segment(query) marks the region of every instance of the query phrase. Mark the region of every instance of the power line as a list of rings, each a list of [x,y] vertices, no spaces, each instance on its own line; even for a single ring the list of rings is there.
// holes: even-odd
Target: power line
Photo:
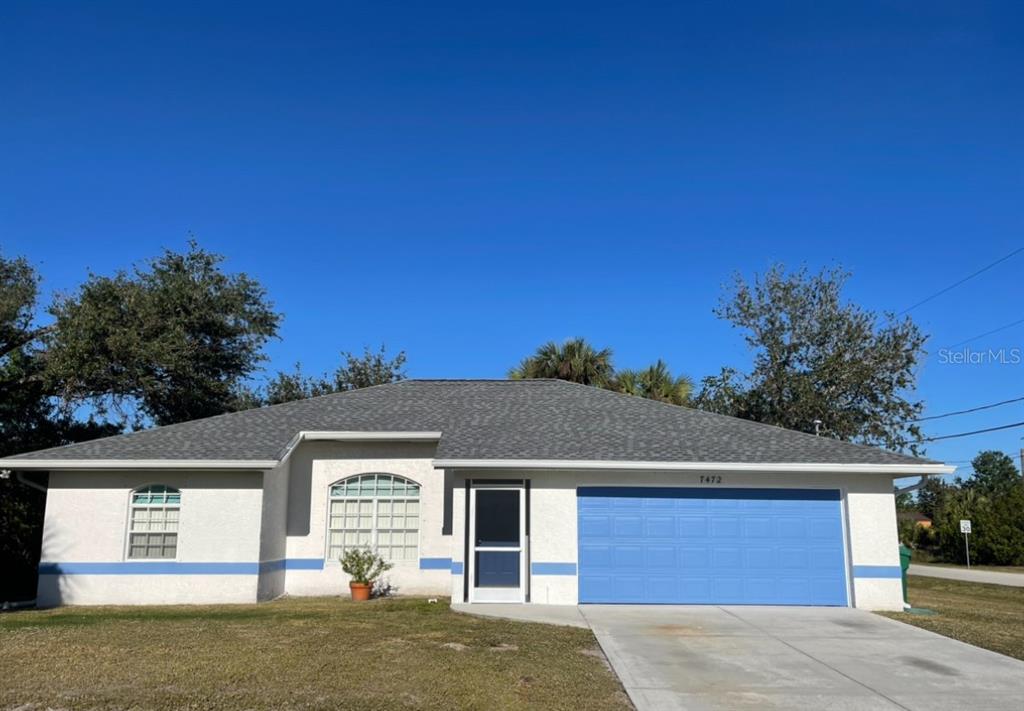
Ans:
[[[948,348],[954,348],[974,341],[984,337],[1007,329],[1020,324],[1024,323],[1024,319],[1021,319],[989,331],[982,333],[949,346]]]
[[[971,413],[1017,402],[1024,401],[1024,397],[1020,397],[975,407],[958,411],[954,411],[937,415],[918,418],[908,422],[920,422],[945,418],[947,417]]]
[[[934,293],[900,312],[897,315],[901,316],[918,307],[940,296],[970,280],[1021,252],[1024,252],[1024,247],[1021,247],[999,259],[956,282]]]
[[[918,440],[918,443],[932,442],[949,439],[962,437],[996,431],[1014,428],[1024,426],[1024,421],[1015,423],[972,431],[947,435],[925,438]]]

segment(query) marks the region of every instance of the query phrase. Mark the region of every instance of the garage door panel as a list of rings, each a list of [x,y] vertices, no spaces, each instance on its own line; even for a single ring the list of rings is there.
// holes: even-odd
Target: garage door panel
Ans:
[[[602,515],[588,514],[584,515],[581,513],[579,520],[580,535],[589,538],[610,538],[612,534],[612,519],[611,515]]]
[[[846,572],[839,492],[818,490],[790,490],[655,488],[582,488],[578,490],[580,550],[580,602],[845,605],[847,600]]]
[[[742,552],[740,548],[734,547],[716,546],[712,551],[711,561],[713,569],[730,571],[735,570],[741,567],[742,557]]]
[[[645,519],[645,528],[644,532],[647,538],[657,538],[674,539],[676,535],[676,527],[674,517],[664,515],[660,513],[647,515]]]
[[[612,528],[612,535],[618,538],[640,537],[644,534],[643,526],[644,520],[639,514],[630,513],[618,515],[613,519]]]
[[[707,517],[703,516],[698,517],[690,515],[686,515],[678,519],[678,528],[680,536],[688,538],[702,538],[707,536],[709,531],[709,522]]]
[[[679,567],[675,546],[667,545],[659,545],[654,544],[646,546],[645,550],[647,567],[650,569],[663,569],[673,571]]]
[[[744,550],[745,561],[745,565],[748,570],[767,569],[774,569],[778,566],[777,557],[775,549],[767,547],[752,547]]]
[[[773,531],[772,521],[769,517],[759,516],[747,518],[743,520],[744,536],[749,540],[755,540],[758,538],[762,538],[771,536]]]
[[[711,534],[715,539],[730,538],[739,538],[741,535],[741,523],[739,518],[735,517],[712,516],[711,521]]]

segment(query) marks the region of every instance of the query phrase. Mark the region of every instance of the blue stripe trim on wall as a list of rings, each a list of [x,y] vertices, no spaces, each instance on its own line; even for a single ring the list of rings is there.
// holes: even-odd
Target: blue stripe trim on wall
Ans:
[[[573,576],[577,575],[577,567],[576,563],[559,562],[533,562],[531,565],[531,572],[535,575],[550,575]]]
[[[419,568],[423,570],[451,570],[452,561],[451,558],[419,558]]]
[[[254,575],[259,573],[261,563],[251,562],[177,562],[139,561],[132,562],[42,562],[39,567],[39,575]]]
[[[451,564],[451,573],[455,575],[462,575],[464,571],[464,565],[462,561],[453,561]]]
[[[237,562],[190,562],[156,561],[94,562],[42,562],[39,567],[39,575],[251,575],[274,572],[280,570],[322,570],[324,566],[324,559],[279,559],[257,563]]]
[[[856,578],[892,578],[899,579],[902,575],[902,571],[900,566],[859,566],[855,565],[853,568],[853,576]]]

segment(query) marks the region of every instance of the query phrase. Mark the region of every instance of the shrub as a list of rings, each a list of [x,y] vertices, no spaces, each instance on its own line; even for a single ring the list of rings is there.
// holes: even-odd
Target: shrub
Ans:
[[[347,550],[339,559],[344,572],[350,576],[351,582],[369,585],[379,578],[382,574],[393,567],[374,551],[369,548],[352,548]]]

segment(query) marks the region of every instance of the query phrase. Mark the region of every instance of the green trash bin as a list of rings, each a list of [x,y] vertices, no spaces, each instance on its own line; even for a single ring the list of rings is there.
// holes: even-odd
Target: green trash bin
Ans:
[[[909,602],[907,588],[907,581],[908,569],[911,563],[912,549],[901,543],[899,547],[903,598],[905,604],[909,606]]]

